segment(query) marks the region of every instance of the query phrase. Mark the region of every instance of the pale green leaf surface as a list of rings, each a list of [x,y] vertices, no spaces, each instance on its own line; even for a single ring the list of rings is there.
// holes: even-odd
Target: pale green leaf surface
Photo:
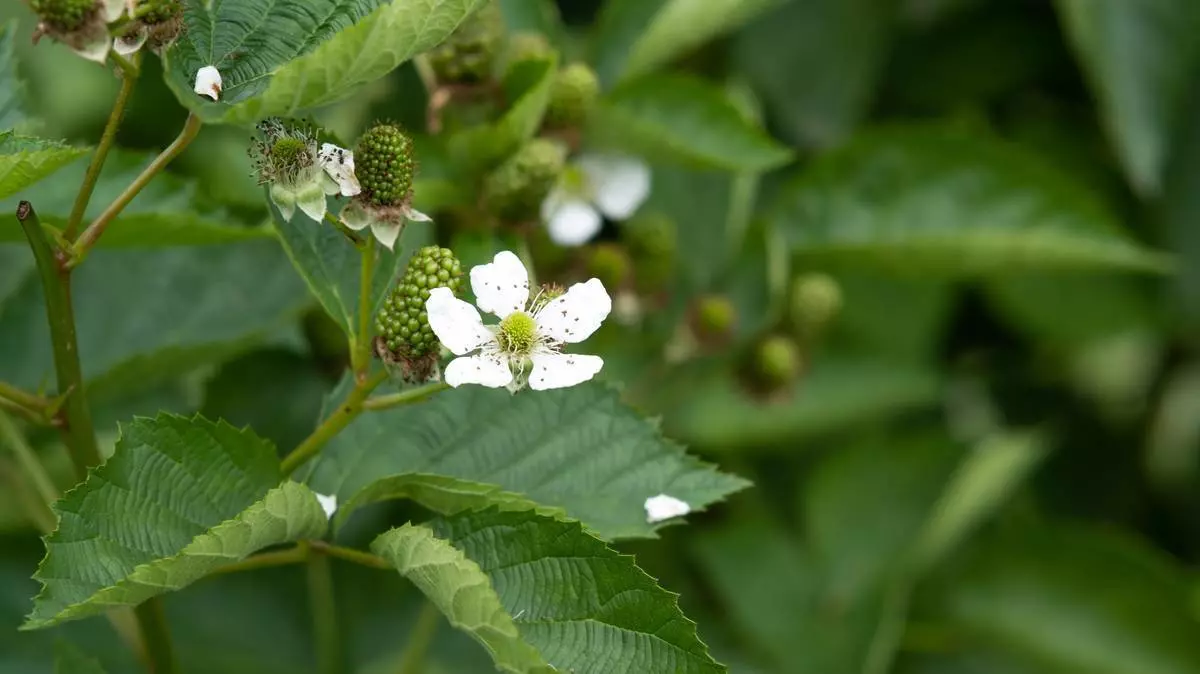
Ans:
[[[627,79],[653,70],[713,39],[734,29],[758,14],[784,2],[784,0],[670,0],[658,12],[629,52],[621,78]]]
[[[1140,278],[1113,274],[1028,274],[1004,278],[989,279],[984,288],[990,306],[1014,328],[1031,338],[1050,344],[1073,349],[1106,337],[1138,330],[1161,323],[1154,301],[1155,286],[1148,284],[1139,284]]]
[[[296,270],[325,310],[350,335],[356,334],[359,301],[362,254],[337,228],[326,222],[313,222],[298,208],[290,221],[284,221],[275,205],[270,204],[275,229]],[[371,325],[391,283],[398,277],[412,252],[431,239],[432,229],[429,223],[408,222],[393,252],[372,240],[376,257],[371,290]],[[362,236],[371,237],[370,230],[364,230]]]
[[[779,167],[792,159],[792,152],[775,141],[743,115],[723,91],[713,85],[695,77],[675,74],[647,76],[620,87],[605,97],[596,111],[594,129],[598,136],[606,141],[644,154],[652,159],[671,161],[695,168],[713,168],[733,171],[760,172]]]
[[[17,74],[17,63],[14,49],[17,32],[17,22],[10,21],[0,26],[0,130],[11,129],[25,121],[26,117],[24,106],[24,86]]]
[[[468,166],[482,168],[495,166],[511,155],[535,135],[541,126],[557,71],[557,59],[545,60],[530,60],[519,63],[507,73],[503,84],[507,100],[512,102],[505,113],[496,121],[467,128],[451,137],[449,141],[449,152],[459,161]]]
[[[18,136],[10,131],[0,131],[0,198],[8,197],[45,178],[86,153],[86,149],[67,146],[57,142],[28,137]]]
[[[24,629],[36,629],[99,613],[113,606],[135,605],[164,592],[180,589],[228,562],[237,561],[266,546],[324,534],[328,521],[314,494],[305,486],[282,480],[273,446],[249,431],[201,419],[162,415],[154,419],[138,419],[124,427],[114,455],[54,505],[60,525],[46,540],[47,553],[35,577],[44,584]]]
[[[816,161],[783,190],[770,220],[791,242],[793,253],[802,260],[844,262],[859,268],[898,273],[959,277],[1036,270],[1107,269],[1165,272],[1172,266],[1167,255],[1141,247],[1122,231],[1113,215],[1088,191],[1023,149],[992,138],[931,126],[909,126],[862,134],[847,146]]]
[[[1200,5],[1190,0],[1132,0],[1124,2],[1096,2],[1092,0],[1058,0],[1056,4],[1066,33],[1100,102],[1109,131],[1129,180],[1138,191],[1152,196],[1161,189],[1163,168],[1170,150],[1174,132],[1181,121],[1190,86],[1200,68],[1200,43],[1195,37],[1200,30]]]
[[[72,286],[82,366],[92,394],[106,384],[144,388],[157,381],[233,355],[262,340],[304,310],[311,301],[278,245],[271,240],[241,244],[152,250],[98,250],[75,272]],[[23,279],[13,287],[13,293],[0,304],[0,334],[4,334],[5,351],[0,356],[0,378],[20,386],[36,389],[53,378],[52,352],[41,289],[31,264]],[[0,246],[0,250],[13,250],[32,257],[14,246]]]
[[[386,500],[405,499],[413,501],[432,511],[445,515],[453,515],[465,510],[481,510],[492,507],[507,511],[532,510],[549,517],[561,517],[565,515],[561,508],[542,506],[521,494],[505,491],[496,486],[433,474],[409,473],[380,478],[363,487],[344,503],[340,503],[333,522],[335,529],[339,529],[354,511],[368,504]]]
[[[520,494],[541,505],[559,508],[604,538],[650,537],[661,524],[647,524],[644,499],[662,493],[673,495],[699,510],[748,485],[741,478],[717,472],[713,467],[687,455],[681,447],[662,437],[655,426],[621,403],[614,392],[596,383],[551,391],[516,394],[473,386],[443,392],[422,405],[377,412],[360,417],[330,442],[317,460],[309,484],[320,493],[335,493],[343,503],[382,476],[419,472],[477,482]]]
[[[659,12],[665,7],[669,0],[610,0],[604,3],[596,21],[593,37],[592,63],[602,83],[610,87],[619,80],[630,52]]]
[[[360,86],[384,76],[414,56],[439,44],[485,0],[393,0],[389,2],[372,2],[379,6],[353,25],[344,29],[306,54],[287,63],[275,73],[262,95],[246,101],[225,112],[222,121],[234,123],[250,122],[272,116],[294,116],[301,111],[331,104],[349,96]]]
[[[456,627],[468,631],[490,651],[500,671],[523,673],[574,672],[578,674],[607,674],[620,671],[681,674],[719,673],[727,670],[712,660],[705,645],[697,637],[694,624],[680,613],[676,596],[664,590],[627,556],[622,556],[572,522],[563,522],[528,513],[492,511],[442,518],[424,526],[407,525],[381,535],[371,547],[417,585]]]

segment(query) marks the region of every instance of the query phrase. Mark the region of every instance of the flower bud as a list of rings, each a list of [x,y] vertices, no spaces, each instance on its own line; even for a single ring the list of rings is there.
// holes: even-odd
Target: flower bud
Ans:
[[[558,143],[545,139],[532,139],[485,178],[484,193],[488,206],[495,215],[508,222],[523,222],[537,218],[543,201],[553,188],[563,171],[565,160],[565,151]]]
[[[621,245],[609,243],[600,243],[591,247],[586,266],[588,276],[598,278],[604,286],[614,292],[627,285],[632,275],[632,266],[628,256]]]
[[[733,302],[727,297],[722,295],[708,295],[696,299],[692,307],[690,320],[693,331],[699,342],[710,345],[726,344],[732,335],[737,323],[737,309]]]
[[[836,317],[842,306],[841,286],[831,276],[821,273],[811,273],[796,277],[792,283],[790,308],[793,321],[802,334],[812,335],[822,330]]]
[[[782,335],[773,335],[764,339],[755,347],[752,357],[752,376],[757,387],[768,395],[785,391],[798,379],[803,370],[804,360],[800,347],[794,340]]]
[[[469,84],[489,80],[505,34],[503,15],[497,2],[493,0],[483,6],[459,26],[449,38],[429,52],[429,62],[439,82],[450,84]]]
[[[594,71],[587,64],[575,63],[565,67],[558,72],[552,87],[545,118],[546,126],[553,128],[564,128],[577,127],[583,123],[591,111],[599,94],[599,81]]]
[[[428,368],[435,364],[440,345],[428,322],[425,305],[431,290],[438,287],[448,287],[456,296],[461,293],[463,285],[461,264],[452,251],[436,246],[427,246],[416,252],[409,261],[404,274],[385,300],[376,318],[377,339],[376,349],[388,364],[403,364],[406,373],[425,370],[417,364],[423,360],[433,360]]]
[[[79,30],[100,10],[98,0],[31,0],[31,8],[45,24],[57,31],[68,32]]]
[[[636,284],[639,291],[646,293],[662,290],[669,282],[673,275],[677,248],[677,229],[673,220],[664,214],[651,212],[635,216],[621,225],[621,238],[625,242],[636,270]]]
[[[415,171],[415,162],[412,139],[397,126],[389,124],[378,124],[364,133],[354,151],[355,169],[365,199],[376,206],[393,206],[406,202],[410,195]]]
[[[515,64],[527,61],[543,61],[552,59],[555,54],[555,50],[545,36],[536,32],[522,32],[511,37],[508,48],[507,57],[507,63],[510,68]]]

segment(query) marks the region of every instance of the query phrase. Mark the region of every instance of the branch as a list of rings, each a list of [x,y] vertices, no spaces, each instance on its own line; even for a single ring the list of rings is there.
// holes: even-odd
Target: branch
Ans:
[[[307,438],[280,462],[283,475],[289,475],[319,452],[329,440],[342,430],[363,411],[363,403],[372,391],[387,379],[387,372],[381,371],[358,383],[343,403]]]

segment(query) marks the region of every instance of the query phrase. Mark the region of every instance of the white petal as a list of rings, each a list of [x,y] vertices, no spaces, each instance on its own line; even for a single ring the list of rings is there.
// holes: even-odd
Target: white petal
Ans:
[[[197,72],[195,80],[194,89],[195,93],[209,97],[215,101],[219,101],[222,90],[222,78],[220,73],[216,67],[212,66],[204,66]]]
[[[513,375],[505,359],[495,354],[481,354],[476,356],[460,357],[455,359],[449,363],[444,374],[445,382],[454,388],[464,384],[476,384],[494,388],[507,386],[513,379]]]
[[[548,217],[545,218],[551,240],[558,245],[570,247],[582,245],[595,237],[602,227],[602,219],[600,213],[587,202],[580,199],[567,198],[558,201],[555,207],[549,209]]]
[[[134,53],[141,49],[147,40],[149,33],[145,26],[139,23],[129,32],[122,36],[118,37],[114,40],[113,47],[114,51],[124,56]]]
[[[691,511],[690,506],[684,501],[665,494],[662,494],[645,499],[644,507],[647,517],[647,522],[651,524],[686,515]]]
[[[296,193],[296,205],[314,222],[321,223],[324,219],[327,208],[326,195],[319,181],[305,186]]]
[[[639,159],[620,156],[593,155],[581,157],[577,163],[587,176],[595,203],[606,217],[616,220],[627,220],[639,208],[649,195],[651,184],[651,175],[649,167]]]
[[[468,353],[494,340],[494,334],[484,326],[480,314],[472,305],[455,297],[448,288],[440,287],[431,290],[425,304],[429,325],[442,344],[453,353],[460,356]]]
[[[394,246],[400,235],[403,229],[403,224],[376,221],[371,224],[371,230],[376,239],[389,250],[394,250]]]
[[[524,266],[516,255],[508,251],[501,251],[495,255],[491,263],[476,266],[470,271],[471,285],[479,308],[495,315],[502,319],[514,312],[524,310],[529,298],[529,276]]]
[[[105,23],[111,23],[117,21],[127,10],[132,16],[136,9],[134,0],[104,0],[103,7],[103,15]]]
[[[337,495],[324,495],[316,492],[316,497],[321,506],[328,518],[332,518],[338,507]]]
[[[432,222],[432,218],[428,215],[410,206],[405,209],[404,214],[407,220],[418,222]]]
[[[278,209],[284,221],[290,222],[295,212],[296,200],[296,196],[294,192],[277,183],[271,186],[269,193],[271,199]]]
[[[71,49],[78,55],[88,60],[102,64],[106,63],[108,54],[113,45],[113,41],[108,32],[107,27],[102,24],[94,23],[80,34],[73,36],[68,43]]]
[[[547,303],[534,317],[539,335],[546,336],[557,342],[577,343],[584,340],[597,330],[612,310],[612,302],[602,283],[595,277],[586,282],[574,284],[561,296]]]
[[[548,353],[535,353],[532,357],[533,367],[529,377],[529,387],[534,390],[544,390],[568,387],[590,380],[603,367],[603,360],[600,356],[591,355]]]
[[[372,218],[365,208],[357,201],[352,201],[344,207],[338,217],[344,225],[355,231],[360,231],[372,223]]]
[[[318,159],[321,166],[330,178],[336,182],[341,195],[349,197],[357,195],[361,192],[361,187],[355,173],[354,159],[353,152],[330,143],[324,143],[318,154]]]

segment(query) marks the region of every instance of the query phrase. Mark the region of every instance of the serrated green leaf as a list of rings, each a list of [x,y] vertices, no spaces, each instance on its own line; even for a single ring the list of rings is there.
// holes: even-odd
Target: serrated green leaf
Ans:
[[[55,674],[105,674],[105,670],[96,659],[89,657],[68,642],[60,640],[55,645],[55,659],[54,670]]]
[[[777,143],[742,115],[722,90],[696,77],[681,75],[652,75],[623,85],[605,97],[596,112],[595,132],[607,141],[645,154],[652,159],[675,162],[696,168],[712,168],[743,172],[763,172],[787,163],[792,159],[791,151]]]
[[[793,253],[802,261],[837,261],[856,268],[902,273],[955,277],[1041,270],[1107,269],[1162,272],[1172,268],[1169,257],[1136,244],[1094,195],[1025,150],[997,139],[934,126],[912,126],[887,129],[860,135],[855,141],[815,162],[782,191],[770,220],[791,242]]]
[[[69,163],[86,154],[87,149],[71,147],[57,142],[16,135],[10,130],[0,132],[0,198],[8,197],[47,177]]]
[[[83,371],[91,396],[131,389],[143,389],[165,379],[232,356],[266,339],[309,306],[311,300],[278,245],[270,241],[230,245],[143,250],[97,250],[73,274],[72,288]],[[31,267],[0,311],[0,334],[5,334],[5,350],[0,356],[0,378],[32,390],[53,379],[53,359],[41,287]],[[115,314],[114,307],[137,308]],[[0,250],[20,251],[14,246],[0,246]]]
[[[17,64],[14,47],[17,24],[15,20],[0,25],[0,130],[13,128],[25,121],[26,115],[24,108],[24,86],[18,76],[16,68]]]
[[[1175,130],[1182,119],[1190,87],[1200,67],[1200,43],[1194,37],[1200,30],[1200,6],[1190,0],[1141,0],[1134,2],[1106,3],[1083,0],[1058,0],[1056,4],[1066,32],[1100,101],[1106,122],[1129,180],[1138,191],[1148,195],[1156,195],[1161,187],[1163,170]]]
[[[940,401],[940,378],[932,368],[877,359],[829,354],[816,360],[795,385],[790,393],[774,403],[765,403],[752,397],[730,372],[717,369],[697,371],[694,378],[686,375],[671,387],[686,391],[683,402],[671,407],[665,414],[664,427],[669,434],[712,451],[744,451],[773,447],[792,448],[795,441],[842,429],[852,428],[869,420],[889,417],[906,411],[932,407]]]
[[[927,600],[927,617],[953,628],[968,648],[974,643],[997,650],[1026,667],[1021,671],[1088,672],[1092,674],[1188,674],[1200,670],[1200,643],[1194,637],[1200,624],[1188,611],[1188,586],[1183,573],[1164,555],[1137,540],[1114,531],[1066,524],[1025,525],[1010,528],[976,546],[952,572],[939,573]]]
[[[351,336],[356,334],[361,278],[362,253],[338,229],[325,222],[314,222],[301,211],[295,213],[290,221],[284,221],[273,203],[271,209],[275,229],[295,268],[326,312]],[[428,223],[408,222],[393,252],[373,242],[372,249],[376,255],[371,291],[371,313],[372,319],[385,297],[389,287],[402,271],[412,252],[432,239],[431,227]]]
[[[272,116],[293,116],[302,111],[331,104],[350,96],[358,87],[384,76],[414,56],[439,44],[468,16],[486,0],[400,0],[363,2],[358,4],[378,6],[353,25],[343,29],[308,53],[287,63],[273,74],[265,91],[225,112],[220,121],[231,123],[246,123]]]
[[[114,455],[53,506],[60,519],[57,530],[46,539],[47,553],[35,576],[44,586],[23,629],[38,629],[102,612],[114,606],[133,606],[164,592],[183,588],[225,563],[239,560],[269,545],[324,535],[328,521],[313,492],[300,484],[282,481],[273,445],[246,431],[221,423],[162,414],[154,419],[138,419],[124,427]]]
[[[720,35],[727,33],[758,14],[784,2],[784,0],[669,0],[657,13],[627,54],[621,79],[628,79],[655,69]]]
[[[481,387],[465,387],[444,392],[422,405],[363,415],[330,442],[320,456],[308,483],[321,493],[335,493],[343,503],[382,476],[416,473],[434,474],[489,485],[520,494],[544,506],[559,508],[604,538],[650,537],[660,525],[646,523],[645,499],[665,492],[686,502],[697,511],[748,485],[743,479],[724,474],[686,454],[679,446],[663,438],[656,427],[619,402],[617,394],[598,383],[564,389],[515,395]]]
[[[503,490],[496,486],[433,474],[410,473],[381,478],[363,487],[344,503],[339,504],[338,510],[333,522],[335,530],[340,528],[354,511],[368,504],[388,500],[404,499],[413,501],[432,511],[445,515],[453,515],[466,510],[481,510],[494,507],[504,511],[534,511],[545,516],[559,518],[564,517],[565,513],[561,508],[542,506],[523,495]]]
[[[557,59],[524,61],[517,64],[506,74],[504,82],[505,100],[512,101],[504,114],[494,122],[471,127],[457,133],[449,139],[449,152],[462,165],[478,169],[493,167],[515,152],[536,134],[542,123],[557,70]]]
[[[623,671],[699,674],[725,672],[726,668],[713,661],[691,622],[678,609],[676,596],[662,589],[629,558],[618,554],[573,522],[563,522],[528,513],[486,511],[440,519],[423,526],[406,525],[381,535],[372,546],[374,552],[391,562],[401,574],[412,580],[457,628],[467,631],[488,649],[500,671],[522,674],[565,672],[600,674]]]
[[[109,248],[207,245],[274,238],[270,228],[228,224],[231,219],[228,214],[205,207],[197,197],[195,182],[167,173],[157,177],[113,220],[97,243],[98,247]],[[17,202],[23,199],[33,203],[43,224],[64,227],[87,165],[79,162],[60,170],[53,181],[43,181],[7,199],[0,199],[0,242],[26,242],[15,216]],[[115,149],[108,156],[85,215],[85,222],[99,215],[142,171],[154,159],[153,155]]]
[[[802,147],[828,147],[836,144],[852,131],[871,105],[876,83],[888,55],[896,2],[875,0],[809,0],[802,2],[790,2],[754,20],[734,37],[732,54],[739,70],[762,98],[773,127],[782,138]]]

